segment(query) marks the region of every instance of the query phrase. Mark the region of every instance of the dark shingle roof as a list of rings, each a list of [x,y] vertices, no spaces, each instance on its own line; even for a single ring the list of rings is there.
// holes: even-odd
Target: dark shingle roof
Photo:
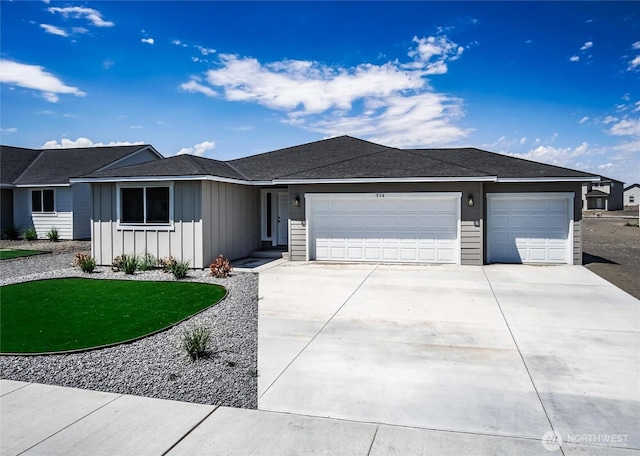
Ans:
[[[640,188],[640,184],[636,183],[635,183],[633,184],[632,184],[625,188],[624,189],[623,191],[627,191],[631,189],[636,187]]]
[[[89,177],[96,178],[120,177],[124,178],[133,177],[188,176],[204,176],[209,175],[232,179],[247,180],[247,178],[236,171],[225,162],[186,154],[160,160],[106,170],[93,173]]]
[[[68,184],[69,178],[89,174],[126,157],[140,150],[151,146],[145,145],[57,149],[32,150],[16,148],[8,146],[2,146],[0,156],[2,168],[2,183],[20,185],[45,185]],[[5,171],[7,175],[7,180],[5,180]],[[27,166],[23,165],[28,161]]]
[[[600,197],[604,196],[608,197],[611,195],[607,193],[599,190],[591,190],[584,195],[587,197]]]
[[[459,149],[425,149],[413,150],[417,154],[447,163],[462,164],[466,167],[488,175],[492,175],[501,178],[573,178],[592,177],[593,175],[579,171],[514,157],[473,148],[463,148]]]
[[[389,147],[346,136],[342,136],[224,162],[206,158],[185,155],[148,163],[94,173],[85,177],[92,178],[120,178],[174,176],[195,176],[206,175],[250,181],[286,181],[303,180],[377,179],[437,178],[508,179],[579,179],[590,180],[595,176],[583,172],[471,148],[449,149],[416,149],[406,150]]]
[[[315,167],[280,177],[284,179],[338,179],[361,178],[379,178],[383,179],[398,178],[447,177],[485,177],[487,174],[459,165],[435,160],[410,151],[397,149],[386,148],[371,154],[342,161],[324,166]]]
[[[317,168],[329,165],[335,165],[355,158],[362,157],[384,150],[398,150],[389,147],[346,136],[333,138],[319,141],[234,160],[228,162],[232,167],[253,180],[269,180],[276,179],[286,176],[293,176],[313,168]]]
[[[41,151],[16,147],[2,145],[0,148],[0,183],[5,184],[13,184],[20,176],[39,155]]]

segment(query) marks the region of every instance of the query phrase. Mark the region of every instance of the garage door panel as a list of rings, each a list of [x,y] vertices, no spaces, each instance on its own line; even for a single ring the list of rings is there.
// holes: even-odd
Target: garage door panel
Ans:
[[[488,209],[487,213],[489,250],[488,258],[489,262],[530,263],[567,263],[572,253],[572,245],[570,229],[571,218],[569,210],[569,196],[546,196],[541,194],[531,197],[514,195],[488,196]]]
[[[357,197],[352,199],[343,195],[336,195],[335,199],[328,197],[319,198],[311,203],[310,226],[311,259],[324,260],[378,261],[409,262],[449,262],[454,263],[459,260],[458,217],[459,197],[439,198],[418,197],[394,198]]]

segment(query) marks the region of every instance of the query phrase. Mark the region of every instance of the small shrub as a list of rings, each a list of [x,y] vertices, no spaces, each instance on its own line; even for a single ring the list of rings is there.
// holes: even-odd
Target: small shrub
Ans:
[[[225,278],[229,276],[233,268],[232,267],[229,260],[224,257],[223,255],[219,255],[216,259],[210,266],[210,271],[211,275],[217,278]]]
[[[146,271],[154,268],[158,265],[158,260],[153,255],[148,252],[146,252],[138,258],[138,269],[141,271]]]
[[[17,240],[19,237],[20,233],[19,229],[18,229],[13,226],[9,226],[9,227],[3,229],[2,232],[2,239],[13,240]]]
[[[59,239],[59,234],[57,229],[55,228],[51,228],[47,233],[47,238],[48,238],[50,242],[57,242]]]
[[[112,263],[111,267],[113,272],[118,272],[123,270],[123,255],[120,255],[115,258]]]
[[[96,261],[91,255],[80,252],[75,254],[74,265],[79,266],[82,271],[86,273],[90,273],[93,272],[96,266]]]
[[[28,227],[24,230],[23,235],[24,239],[28,241],[34,241],[38,239],[37,232],[35,228],[33,227]]]
[[[171,273],[176,263],[177,263],[175,259],[171,256],[167,258],[162,258],[158,260],[158,266],[162,268],[163,272],[170,273]]]
[[[211,333],[209,329],[203,326],[195,326],[184,330],[182,335],[181,348],[190,359],[195,362],[200,358],[204,356],[207,350]]]
[[[633,222],[628,222],[623,226],[634,227],[639,227],[639,223],[638,222],[632,223]]]
[[[186,277],[189,269],[190,261],[175,261],[171,268],[171,272],[176,279],[182,279]]]
[[[137,256],[133,255],[122,255],[122,262],[121,269],[125,274],[130,275],[134,274],[138,268],[139,264]]]

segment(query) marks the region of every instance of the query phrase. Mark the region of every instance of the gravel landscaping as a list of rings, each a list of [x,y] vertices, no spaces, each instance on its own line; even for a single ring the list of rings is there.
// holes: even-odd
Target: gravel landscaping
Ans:
[[[0,356],[0,378],[8,379],[183,401],[257,409],[257,377],[258,275],[251,273],[235,273],[227,279],[215,279],[209,276],[209,271],[191,270],[187,280],[224,285],[229,295],[218,304],[174,327],[160,333],[129,344],[72,354],[24,356]],[[126,276],[121,272],[114,273],[108,267],[98,267],[94,273],[87,275],[72,266],[73,253],[52,254],[0,261],[0,285],[58,277],[88,277],[100,279],[155,280],[175,280],[172,275],[157,270],[137,273],[133,276]],[[182,332],[194,325],[205,325],[212,329],[211,348],[209,355],[193,364],[179,348]]]

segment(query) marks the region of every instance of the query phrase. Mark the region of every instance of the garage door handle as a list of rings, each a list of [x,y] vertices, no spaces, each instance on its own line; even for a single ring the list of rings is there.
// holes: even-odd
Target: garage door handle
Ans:
[[[278,221],[279,224],[281,222],[281,218],[279,216],[277,221]]]

